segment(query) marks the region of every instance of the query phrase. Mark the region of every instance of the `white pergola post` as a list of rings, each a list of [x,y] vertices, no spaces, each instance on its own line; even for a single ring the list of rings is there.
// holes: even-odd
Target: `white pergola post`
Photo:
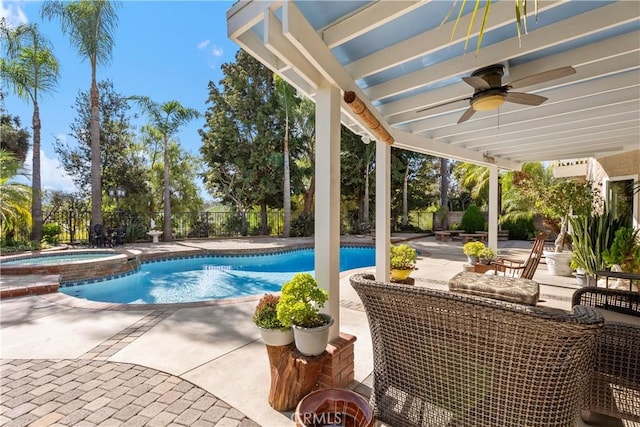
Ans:
[[[488,246],[496,250],[498,249],[498,220],[499,222],[498,213],[498,199],[500,196],[498,193],[499,186],[498,181],[499,174],[497,165],[490,165],[489,168],[490,172],[489,181],[489,203],[488,226]]]
[[[391,149],[385,142],[376,141],[376,191],[375,195],[376,217],[375,225],[376,269],[376,280],[387,282],[389,280],[390,270],[389,250],[390,242],[390,156]]]
[[[316,180],[315,199],[315,277],[321,287],[329,292],[329,299],[323,310],[334,318],[335,322],[330,331],[329,341],[338,337],[340,328],[339,309],[340,294],[339,285],[340,217],[340,110],[341,94],[339,89],[326,82],[317,90],[315,111],[316,129],[315,179]]]

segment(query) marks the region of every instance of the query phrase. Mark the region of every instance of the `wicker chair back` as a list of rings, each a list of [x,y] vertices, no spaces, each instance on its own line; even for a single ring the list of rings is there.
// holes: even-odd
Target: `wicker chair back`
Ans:
[[[602,317],[590,308],[578,306],[570,313],[463,295],[412,286],[375,282],[373,275],[361,274],[350,277],[351,283],[363,302],[368,318],[372,338],[374,363],[374,382],[371,400],[376,419],[394,426],[571,426],[576,422],[584,392],[587,388],[597,335],[603,323]]]

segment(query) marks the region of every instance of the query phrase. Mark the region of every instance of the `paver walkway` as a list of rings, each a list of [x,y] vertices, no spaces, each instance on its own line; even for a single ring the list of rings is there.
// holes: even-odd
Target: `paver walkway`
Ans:
[[[107,362],[109,357],[128,345],[171,314],[175,310],[155,310],[75,360],[1,360],[0,365],[0,426],[50,426],[55,425],[80,426],[237,426],[246,427],[259,425],[236,409],[197,386],[181,378],[150,368],[128,363]]]

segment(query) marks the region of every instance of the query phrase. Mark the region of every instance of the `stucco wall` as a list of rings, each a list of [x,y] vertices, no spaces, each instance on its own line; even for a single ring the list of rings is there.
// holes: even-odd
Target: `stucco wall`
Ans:
[[[602,184],[604,179],[614,179],[617,177],[635,177],[637,183],[640,178],[640,149],[631,152],[595,159],[590,159],[587,169],[587,179],[591,181],[602,191]],[[640,216],[638,212],[640,209],[640,193],[636,193],[635,204],[636,208],[635,215],[635,225],[640,224]]]

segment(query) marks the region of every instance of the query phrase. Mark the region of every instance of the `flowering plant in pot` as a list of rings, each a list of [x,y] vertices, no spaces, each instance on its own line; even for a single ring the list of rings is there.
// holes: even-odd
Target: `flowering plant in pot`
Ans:
[[[486,248],[485,243],[478,241],[474,241],[472,242],[468,242],[464,244],[463,248],[463,252],[468,258],[468,263],[471,265],[475,265],[478,261],[481,254]]]
[[[279,346],[287,345],[295,341],[291,327],[286,327],[277,319],[277,307],[280,297],[273,294],[265,294],[259,301],[254,312],[253,320],[260,332],[262,340],[266,345]]]
[[[399,245],[392,245],[390,248],[390,266],[392,279],[397,280],[405,280],[415,268],[415,263],[417,259],[417,251],[413,248],[406,244],[401,244]]]
[[[319,287],[314,277],[308,273],[297,273],[292,279],[284,284],[281,291],[280,299],[277,305],[277,317],[284,327],[293,327],[295,346],[303,355],[314,356],[321,354],[325,349],[328,342],[329,327],[335,322],[330,315],[319,312],[328,298],[328,292]]]
[[[489,264],[496,259],[496,253],[493,249],[489,247],[486,247],[480,251],[478,257],[479,255],[479,262],[482,264]]]

